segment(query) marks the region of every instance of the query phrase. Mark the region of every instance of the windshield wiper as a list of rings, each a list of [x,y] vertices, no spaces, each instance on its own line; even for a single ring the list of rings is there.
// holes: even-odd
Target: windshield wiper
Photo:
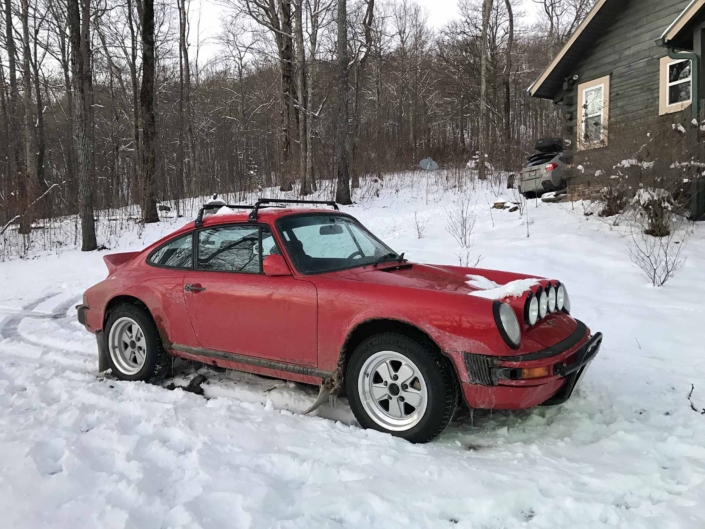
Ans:
[[[372,264],[376,267],[384,262],[393,261],[404,262],[404,252],[400,255],[393,253],[387,253],[379,258]]]

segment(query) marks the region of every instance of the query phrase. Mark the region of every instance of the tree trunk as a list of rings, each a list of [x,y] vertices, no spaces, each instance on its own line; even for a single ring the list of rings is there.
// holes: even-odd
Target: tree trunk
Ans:
[[[349,151],[349,125],[348,121],[349,103],[348,77],[349,77],[347,30],[347,13],[346,0],[338,0],[337,25],[337,80],[338,102],[336,145],[337,155],[337,171],[336,202],[346,205],[352,204],[350,188],[348,149]]]
[[[514,18],[513,9],[511,4],[511,0],[505,0],[505,3],[508,15],[508,22],[509,26],[508,33],[508,38],[506,52],[506,59],[504,79],[505,98],[504,111],[504,131],[507,153],[511,153],[512,147],[511,107],[511,81],[512,59],[514,40]]]
[[[294,61],[294,55],[292,33],[291,0],[280,0],[280,18],[281,22],[280,45],[280,63],[282,78],[282,93],[283,97],[282,116],[282,145],[280,179],[280,191],[289,191],[293,189],[292,183],[291,158],[291,135],[294,128],[292,124],[292,115],[296,114],[294,107],[296,99],[296,94],[293,67]]]
[[[159,222],[156,197],[156,121],[154,109],[155,100],[155,47],[154,0],[143,0],[142,32],[142,81],[140,93],[140,105],[142,121],[141,169],[142,193],[142,222],[147,223]]]
[[[97,248],[92,195],[93,173],[94,169],[93,164],[92,94],[92,78],[90,40],[90,0],[82,0],[80,7],[79,0],[68,0],[68,11],[67,15],[70,32],[74,100],[73,105],[73,118],[74,143],[77,157],[78,173],[78,199],[82,238],[82,251],[90,251]]]
[[[31,59],[34,83],[36,116],[35,132],[36,142],[36,161],[37,181],[40,193],[44,193],[48,188],[45,176],[45,167],[46,139],[44,117],[44,103],[42,94],[39,64],[38,42],[39,38],[39,28],[34,27],[33,52]],[[45,208],[44,212],[47,217],[51,211]],[[45,204],[50,204],[46,201]]]
[[[138,203],[142,204],[142,185],[140,173],[141,156],[140,151],[141,147],[140,130],[140,113],[138,68],[137,61],[137,34],[133,13],[133,5],[132,0],[126,0],[127,8],[128,27],[130,34],[130,59],[129,63],[130,75],[130,79],[132,87],[132,114],[133,136],[133,171],[135,195],[134,198]]]
[[[479,141],[478,172],[478,178],[482,180],[486,179],[486,158],[488,131],[487,130],[487,68],[488,34],[488,30],[493,0],[483,0],[482,19],[481,48],[481,69],[480,92],[480,108]]]
[[[295,0],[295,10],[294,21],[296,56],[296,74],[298,102],[298,122],[300,153],[299,157],[300,195],[307,195],[311,193],[311,183],[307,176],[308,150],[308,141],[307,130],[308,114],[306,82],[306,73],[307,67],[305,57],[303,15],[304,0]]]
[[[24,181],[20,188],[20,192],[24,191],[23,209],[28,208],[28,204],[32,202],[34,195],[39,193],[36,185],[37,179],[37,167],[36,146],[34,126],[34,107],[32,95],[31,46],[29,32],[29,0],[21,0],[21,6],[22,42],[23,46],[22,61],[24,128],[25,152],[25,164],[26,172]],[[34,216],[34,211],[26,211],[20,221],[20,233],[29,234],[31,230],[31,223]]]
[[[367,0],[367,6],[363,21],[365,40],[365,50],[358,63],[355,74],[354,109],[354,129],[352,141],[352,188],[359,188],[359,151],[358,147],[361,134],[362,111],[361,92],[367,61],[373,44],[372,31],[372,27],[374,16],[374,0]]]

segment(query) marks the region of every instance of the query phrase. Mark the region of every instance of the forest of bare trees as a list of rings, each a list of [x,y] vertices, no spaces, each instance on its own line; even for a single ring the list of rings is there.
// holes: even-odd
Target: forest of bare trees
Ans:
[[[203,55],[190,0],[0,0],[0,226],[27,234],[37,219],[79,215],[83,250],[96,249],[95,211],[139,203],[143,222],[157,222],[159,201],[275,186],[307,195],[323,181],[334,181],[335,199],[348,204],[360,178],[413,168],[428,155],[444,166],[457,166],[483,158],[499,169],[517,170],[537,137],[556,134],[562,124],[551,103],[527,98],[526,90],[588,11],[594,0],[459,0],[459,18],[440,29],[431,29],[425,10],[412,0],[222,0],[223,17],[215,53]],[[539,18],[526,16],[527,2],[539,5]]]

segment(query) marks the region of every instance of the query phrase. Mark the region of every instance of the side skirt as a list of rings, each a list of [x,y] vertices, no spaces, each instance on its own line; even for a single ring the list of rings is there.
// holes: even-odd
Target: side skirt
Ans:
[[[208,349],[177,344],[171,344],[171,351],[176,356],[226,368],[244,371],[317,385],[326,379],[330,379],[334,376],[333,372],[319,370],[315,368],[271,360]]]

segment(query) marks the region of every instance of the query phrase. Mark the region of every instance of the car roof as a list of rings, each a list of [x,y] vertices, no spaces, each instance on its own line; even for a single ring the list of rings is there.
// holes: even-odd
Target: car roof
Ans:
[[[324,207],[316,208],[288,207],[276,207],[272,207],[262,208],[258,210],[257,221],[270,224],[281,218],[293,215],[312,214],[348,215],[339,211]],[[204,217],[202,227],[249,221],[249,216],[252,210],[248,209],[241,210],[237,209],[222,210]],[[193,229],[195,226],[195,221],[187,224],[183,229]]]

